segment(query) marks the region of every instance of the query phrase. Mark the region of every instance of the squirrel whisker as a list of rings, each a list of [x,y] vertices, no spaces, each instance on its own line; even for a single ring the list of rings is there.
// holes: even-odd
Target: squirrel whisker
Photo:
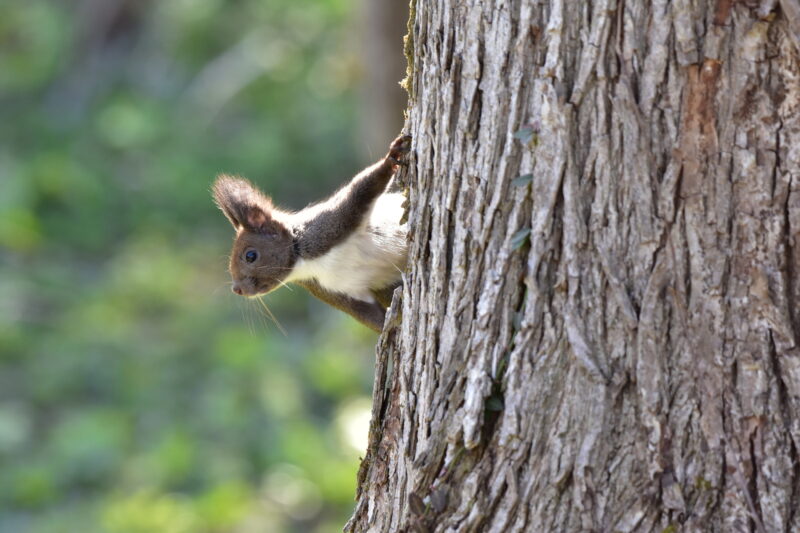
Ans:
[[[256,299],[269,317],[284,336],[288,336],[286,331],[266,304],[261,297],[257,297]]]
[[[232,291],[242,296],[257,296],[264,287],[288,286],[288,282],[298,284],[329,305],[346,312],[379,333],[384,323],[386,304],[375,299],[376,293],[383,293],[403,283],[401,273],[407,257],[406,224],[401,222],[406,200],[400,192],[392,189],[391,180],[411,149],[411,138],[402,134],[390,144],[388,153],[380,160],[363,170],[327,199],[310,205],[298,212],[283,211],[274,205],[272,199],[247,180],[234,176],[220,175],[212,187],[213,199],[237,232],[229,262],[229,270],[233,279]],[[259,299],[260,304],[266,314],[286,336],[285,331],[266,304]]]

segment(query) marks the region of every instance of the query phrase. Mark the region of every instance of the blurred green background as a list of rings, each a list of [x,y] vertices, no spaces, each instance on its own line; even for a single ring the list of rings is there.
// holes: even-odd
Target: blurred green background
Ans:
[[[217,172],[239,173],[256,181],[285,207],[298,208],[328,193],[369,161],[363,140],[365,66],[359,55],[363,17],[358,4],[347,0],[83,0],[0,0],[0,533],[169,533],[339,531],[353,509],[355,475],[365,444],[369,414],[375,335],[349,317],[314,301],[301,290],[279,290],[264,299],[288,333],[284,337],[256,303],[231,294],[226,257],[234,232],[210,200],[209,186]],[[391,138],[376,139],[384,147]]]

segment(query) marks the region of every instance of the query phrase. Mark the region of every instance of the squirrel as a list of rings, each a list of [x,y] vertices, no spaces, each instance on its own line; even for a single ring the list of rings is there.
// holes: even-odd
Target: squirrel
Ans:
[[[213,199],[237,231],[228,266],[233,280],[232,290],[236,294],[249,297],[265,294],[289,282],[299,285],[324,302],[349,314],[371,329],[380,332],[395,288],[400,285],[407,255],[406,224],[401,224],[404,196],[398,192],[386,192],[387,186],[399,165],[403,165],[411,144],[411,136],[400,136],[392,142],[386,157],[362,171],[327,199],[296,212],[285,211],[274,206],[271,199],[246,179],[222,174],[218,176],[212,188]]]

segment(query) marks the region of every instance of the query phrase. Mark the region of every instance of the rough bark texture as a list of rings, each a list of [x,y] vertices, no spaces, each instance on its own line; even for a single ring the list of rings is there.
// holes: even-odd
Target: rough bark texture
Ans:
[[[397,293],[378,351],[370,446],[360,472],[357,504],[349,531],[800,531],[800,309],[800,73],[798,1],[648,0],[573,2],[562,0],[440,0],[412,4],[413,56],[408,132],[413,135],[415,157],[409,169],[411,245],[404,290]]]

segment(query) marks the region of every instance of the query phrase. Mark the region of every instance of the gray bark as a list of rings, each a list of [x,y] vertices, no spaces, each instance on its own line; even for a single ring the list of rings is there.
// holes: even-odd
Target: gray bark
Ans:
[[[800,348],[800,112],[800,57],[797,46],[800,1],[598,0],[594,2],[439,0],[413,6],[413,62],[407,130],[414,138],[414,156],[406,177],[410,192],[410,260],[402,295],[398,290],[378,350],[370,445],[360,473],[356,508],[348,531],[800,531]]]

